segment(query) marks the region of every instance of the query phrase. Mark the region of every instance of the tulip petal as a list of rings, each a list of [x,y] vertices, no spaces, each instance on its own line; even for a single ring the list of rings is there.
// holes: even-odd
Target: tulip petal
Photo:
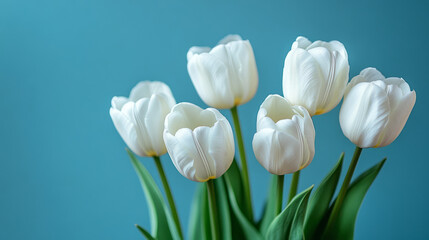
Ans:
[[[299,143],[294,136],[292,136],[287,133],[280,132],[273,129],[263,129],[255,134],[252,143],[255,155],[258,160],[263,167],[267,169],[270,173],[274,174],[281,175],[298,171],[300,168],[300,162],[295,159],[301,159],[301,151],[297,151],[300,147]]]
[[[144,122],[145,117],[147,110],[149,102],[149,98],[143,98],[136,102],[137,103],[132,102],[128,102],[128,103],[124,105],[121,112],[132,122],[135,128],[136,139],[132,141],[139,145],[140,150],[143,154],[139,156],[152,156],[156,155],[153,149],[153,145],[150,139],[152,137],[148,133],[147,127]]]
[[[124,97],[116,97],[116,96],[112,98],[111,103],[112,108],[116,109],[120,111],[122,109],[123,105],[125,105],[129,100],[128,98]]]
[[[165,123],[165,127],[171,134],[175,135],[177,131],[181,128],[188,128],[192,130],[199,126],[203,126],[212,127],[218,119],[218,114],[222,116],[217,110],[209,108],[204,110],[197,106],[191,103],[183,102],[174,106],[171,111],[166,118]]]
[[[227,44],[233,41],[241,41],[242,39],[240,35],[234,34],[230,34],[226,36],[219,41],[218,45],[225,44]]]
[[[291,49],[292,49],[298,48],[307,49],[308,46],[310,46],[312,42],[310,41],[306,38],[302,36],[299,36],[292,45]]]
[[[234,104],[237,105],[247,102],[254,97],[258,86],[258,76],[256,64],[254,55],[253,50],[248,40],[244,41],[234,41],[224,46],[227,54],[228,64],[230,67],[231,84],[232,90],[234,94]]]
[[[386,78],[375,68],[369,67],[362,70],[358,76],[353,77],[349,84],[348,84],[344,95],[346,96],[350,90],[352,88],[359,83],[364,82],[371,82],[379,80],[383,80]]]
[[[303,113],[303,117],[298,115],[293,116],[292,120],[299,128],[299,133],[300,133],[298,138],[301,144],[302,152],[303,152],[300,165],[300,169],[307,167],[311,163],[315,153],[315,131],[313,123],[311,118],[308,112],[303,107],[299,106],[300,109]]]
[[[192,140],[194,143],[196,153],[194,161],[193,166],[196,170],[196,181],[204,182],[210,179],[214,179],[217,175],[216,171],[217,167],[216,165],[217,163],[215,159],[209,153],[209,146],[211,145],[210,132],[210,127],[197,127],[193,132],[192,136]],[[225,159],[216,159],[222,161]],[[216,147],[215,145],[211,147]]]
[[[140,147],[139,143],[138,142],[137,132],[133,123],[127,116],[120,111],[116,109],[112,108],[110,108],[110,115],[114,124],[115,127],[119,133],[122,138],[130,149],[135,153],[140,156],[144,156],[144,153]]]
[[[375,68],[369,67],[362,70],[359,75],[363,76],[365,78],[366,82],[371,82],[379,80],[384,80],[385,78],[385,76],[379,71]]]
[[[159,156],[165,154],[167,151],[163,140],[164,122],[166,115],[170,112],[170,108],[165,98],[162,96],[154,94],[148,101],[147,108],[138,115],[141,122],[146,130],[148,135],[146,136],[151,143],[152,150],[156,153],[155,155]],[[138,110],[139,108],[139,103],[142,101],[140,100],[136,104]]]
[[[192,81],[200,97],[207,105],[219,108],[230,108],[234,106],[234,98],[230,83],[230,77],[228,68],[225,62],[225,57],[221,53],[224,49],[218,46],[211,51],[210,54],[204,53],[194,57],[188,62],[188,71]],[[217,96],[223,96],[220,98]]]
[[[318,80],[323,82],[320,85],[319,92],[320,90],[319,97],[317,100],[317,105],[316,114],[321,114],[329,111],[333,109],[338,104],[342,97],[348,80],[349,65],[348,64],[347,59],[343,58],[337,51],[331,51],[327,48],[321,47],[317,47],[309,50],[308,51],[318,63],[319,69],[322,75]]]
[[[188,139],[192,135],[192,131],[189,129],[183,129],[179,132],[176,132],[180,135],[175,136],[170,133],[166,129],[164,132],[164,140],[169,154],[172,161],[176,168],[182,175],[191,180],[197,181],[195,177],[196,171],[193,165],[194,157],[193,146],[188,143],[190,142],[182,142],[181,139],[186,139],[186,137],[182,137],[188,135]]]
[[[144,98],[150,98],[153,94],[157,94],[164,95],[168,101],[170,106],[171,107],[176,104],[172,93],[169,87],[165,83],[157,81],[142,81],[137,84],[131,91],[129,99],[132,101],[137,102],[139,99]]]
[[[195,46],[191,47],[188,51],[187,56],[187,61],[191,61],[189,60],[194,57],[196,55],[203,54],[201,53],[206,53],[210,52],[211,48],[209,47],[202,47]]]
[[[331,51],[335,51],[339,53],[342,57],[343,58],[348,61],[348,54],[344,46],[341,42],[334,40],[329,42],[329,48]]]
[[[415,103],[416,99],[416,94],[414,90],[403,96],[399,96],[394,102],[392,96],[391,98],[389,93],[389,101],[394,104],[391,104],[391,111],[388,122],[386,126],[379,139],[376,147],[381,147],[389,145],[391,143],[398,137],[406,123]],[[399,91],[399,89],[395,90],[390,90],[391,92],[395,91]]]
[[[316,113],[317,104],[320,96],[320,92],[323,76],[323,72],[321,72],[320,68],[315,59],[309,52],[300,48],[297,48],[292,50],[287,54],[283,72],[283,87],[284,97],[289,101],[296,105],[304,106],[312,116]]]
[[[216,109],[210,108],[204,110],[193,104],[189,103],[178,103],[167,116],[165,121],[164,140],[168,151],[174,164],[181,174],[191,180],[200,182],[219,177],[228,169],[232,162],[234,154],[234,143],[232,129],[225,117]]]
[[[215,124],[215,126],[211,128],[207,140],[211,142],[208,145],[208,153],[215,162],[216,170],[216,178],[222,176],[231,165],[234,157],[235,148],[234,143],[233,137],[232,130],[225,122],[220,121]]]
[[[366,148],[375,146],[382,130],[386,125],[388,121],[390,110],[388,96],[382,87],[378,86],[375,82],[369,83],[363,82],[365,83],[360,83],[351,89],[344,101],[340,111],[340,124],[344,134],[347,137],[355,144],[362,148]]]

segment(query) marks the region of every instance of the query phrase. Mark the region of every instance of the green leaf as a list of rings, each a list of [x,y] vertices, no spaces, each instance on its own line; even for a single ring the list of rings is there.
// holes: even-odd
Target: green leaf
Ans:
[[[237,163],[238,162],[234,159],[230,167],[224,175],[224,176],[228,176],[229,180],[230,180],[231,186],[236,198],[237,202],[240,207],[242,211],[246,210],[244,209],[246,205],[244,197],[243,185],[242,180],[241,172]]]
[[[236,199],[242,213],[245,209],[244,195],[243,188],[241,173],[237,163],[234,158],[234,160],[230,167],[224,175],[224,181],[226,185],[226,176],[228,176],[229,177],[232,189],[235,194]],[[241,225],[232,208],[231,203],[229,203],[230,212],[231,226],[232,231],[233,239],[244,239],[245,237],[244,233],[241,227]]]
[[[337,163],[330,172],[322,181],[318,188],[314,192],[308,203],[307,211],[304,226],[304,230],[306,239],[314,239],[321,234],[316,232],[321,222],[326,214],[329,210],[329,206],[336,189],[339,179],[341,173],[342,165],[344,157],[344,153],[342,153]]]
[[[269,227],[266,235],[266,239],[271,240],[281,240],[285,239],[294,240],[298,240],[304,239],[303,226],[304,219],[308,201],[313,185],[299,194],[295,196],[285,209],[273,220]]]
[[[326,239],[353,239],[355,222],[357,217],[358,212],[365,196],[369,188],[377,176],[382,167],[387,159],[383,159],[383,160],[366,171],[359,176],[353,182],[349,187],[346,194],[341,207],[338,213],[338,217],[336,219],[333,223],[331,229],[327,229],[326,236],[325,234]]]
[[[223,177],[214,180],[215,189],[216,193],[216,202],[218,209],[218,214],[220,223],[221,233],[221,238],[225,240],[231,240],[232,238],[231,221],[230,217],[229,204],[227,197],[227,194]]]
[[[202,208],[202,220],[201,222],[202,226],[201,226],[204,236],[205,234],[204,239],[211,240],[212,236],[211,232],[210,213],[210,209],[208,195],[208,191],[206,183],[202,183],[203,186],[204,184],[204,191]]]
[[[246,238],[246,239],[259,240],[263,240],[263,238],[256,228],[247,218],[242,212],[238,204],[233,188],[233,184],[231,180],[228,175],[225,175],[225,180],[232,210],[240,225]]]
[[[203,214],[204,200],[208,201],[207,200],[207,196],[206,185],[204,184],[198,184],[198,186],[194,195],[194,196],[191,207],[189,223],[188,232],[189,239],[194,240],[198,240],[202,239],[203,240],[207,239],[203,231]]]
[[[135,225],[136,227],[142,234],[147,240],[155,240],[150,234],[149,232],[148,232],[143,228],[137,224]]]
[[[178,233],[176,226],[167,206],[166,205],[161,193],[155,182],[146,168],[142,165],[131,151],[127,149],[128,154],[139,178],[146,197],[147,202],[150,215],[151,223],[151,228],[152,236],[159,240],[181,239]]]
[[[278,179],[276,175],[271,175],[271,179],[269,187],[269,192],[267,198],[266,204],[264,209],[263,216],[260,222],[260,226],[259,228],[262,234],[265,235],[267,231],[269,226],[273,220],[276,216],[275,216],[276,198],[276,193],[277,179]]]

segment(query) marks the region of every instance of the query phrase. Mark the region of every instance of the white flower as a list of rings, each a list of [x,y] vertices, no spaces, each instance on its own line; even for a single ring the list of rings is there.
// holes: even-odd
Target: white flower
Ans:
[[[255,95],[258,85],[258,76],[253,49],[248,40],[242,40],[240,36],[236,35],[229,35],[220,41],[219,45],[211,49],[208,47],[194,47],[190,48],[187,54],[189,75],[201,99],[209,106],[221,109],[225,109],[246,103]]]
[[[396,139],[402,130],[416,101],[416,95],[415,91],[410,91],[409,85],[401,78],[392,77],[387,79],[378,71],[374,68],[366,68],[357,76],[352,79],[347,88],[345,96],[340,112],[340,123],[343,133],[348,139],[361,148],[378,147],[382,147],[390,144]]]
[[[157,82],[143,81],[136,85],[131,92],[129,98],[123,97],[113,97],[111,102],[110,115],[117,130],[130,149],[139,156],[160,156],[167,152],[163,139],[164,121],[166,116],[174,105],[175,101],[170,89],[167,85],[161,82]]]
[[[310,164],[314,156],[315,150],[314,142],[315,140],[315,131],[311,117],[306,109],[301,106],[293,106],[285,99],[278,95],[269,95],[262,104],[258,113],[257,120],[257,131],[253,139],[253,147],[255,155],[261,165],[272,174],[282,175],[295,172],[304,168]]]
[[[226,118],[217,110],[213,108],[203,109],[191,103],[180,103],[175,105],[166,118],[165,122],[164,139],[170,156],[175,166],[180,173],[187,178],[194,181],[203,182],[219,177],[225,173],[232,163],[234,155],[234,143],[232,130],[230,125]]]
[[[338,41],[325,42],[319,41],[311,42],[304,37],[298,37],[286,57],[283,72],[283,89],[284,97],[292,104],[304,106],[312,116],[322,114],[328,112],[338,105],[343,95],[348,79],[349,69],[348,56],[343,44]]]

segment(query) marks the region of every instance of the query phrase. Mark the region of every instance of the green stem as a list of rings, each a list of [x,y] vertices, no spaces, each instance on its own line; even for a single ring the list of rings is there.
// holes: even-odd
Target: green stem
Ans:
[[[237,139],[237,142],[239,150],[242,170],[242,178],[245,197],[247,207],[247,211],[248,217],[251,222],[253,222],[253,209],[252,205],[250,187],[248,170],[246,158],[245,153],[244,143],[243,142],[241,130],[237,108],[235,105],[231,110],[232,118],[233,116],[234,127]]]
[[[210,219],[212,238],[214,240],[220,240],[219,222],[218,219],[216,201],[215,193],[214,182],[213,180],[209,180],[208,182],[207,180],[207,186],[209,202],[210,214]]]
[[[181,227],[180,222],[175,204],[172,193],[165,174],[160,158],[157,156],[153,156],[155,163],[161,179],[166,195],[170,208],[171,209],[173,218],[180,236],[183,240],[183,235]]]
[[[276,216],[281,212],[282,208],[283,194],[284,176],[285,175],[277,175],[277,203],[275,212],[275,216]]]
[[[294,197],[296,195],[299,181],[300,173],[300,171],[298,171],[293,174],[292,181],[290,187],[290,189],[288,199],[288,205]]]
[[[339,193],[336,201],[335,202],[334,206],[329,218],[325,232],[329,229],[330,229],[332,224],[334,223],[336,219],[343,201],[346,194],[355,169],[362,150],[362,148],[356,146],[354,154],[351,162],[346,175]]]

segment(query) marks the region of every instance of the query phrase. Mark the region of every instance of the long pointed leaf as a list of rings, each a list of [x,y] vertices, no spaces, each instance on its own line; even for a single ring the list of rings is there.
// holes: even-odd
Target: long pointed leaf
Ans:
[[[266,239],[270,240],[297,239],[303,239],[303,223],[307,206],[308,201],[313,185],[299,194],[295,196],[285,209],[276,217],[270,225],[266,235]]]
[[[225,181],[227,186],[228,194],[230,201],[231,207],[246,237],[246,239],[259,240],[263,240],[263,238],[260,234],[256,228],[247,218],[242,212],[237,202],[236,196],[234,192],[231,180],[230,180],[228,175],[225,175]]]
[[[155,182],[146,168],[142,165],[131,151],[127,148],[127,152],[138,176],[145,194],[149,210],[151,222],[151,228],[152,236],[159,240],[181,239],[178,233],[176,226],[167,206],[166,205],[161,193]]]
[[[232,189],[234,192],[237,202],[242,210],[242,211],[246,210],[244,208],[246,205],[244,199],[244,193],[241,172],[235,158],[230,167],[224,175],[228,177],[230,181]]]
[[[330,172],[322,181],[318,188],[314,192],[308,203],[307,211],[304,226],[305,235],[306,239],[313,239],[317,238],[316,230],[326,214],[329,210],[329,206],[336,189],[341,172],[344,157],[344,153],[342,153],[337,163]]]
[[[232,240],[232,234],[231,223],[229,207],[229,203],[227,198],[227,194],[223,177],[214,180],[215,189],[216,193],[216,201],[218,208],[218,214],[220,223],[221,231],[221,235],[223,240]]]
[[[142,234],[147,240],[155,240],[150,234],[149,232],[148,232],[143,228],[137,224],[135,225],[136,227]]]
[[[190,240],[204,240],[206,236],[204,235],[202,225],[203,219],[202,215],[203,207],[204,195],[206,195],[207,194],[205,186],[205,184],[199,184],[194,195],[193,201],[192,202],[189,221],[188,232],[188,236]]]
[[[383,159],[383,160],[363,173],[358,177],[353,182],[349,187],[346,194],[336,220],[332,225],[332,228],[327,230],[325,237],[327,239],[353,239],[355,222],[357,217],[358,212],[365,196],[369,188],[377,176],[382,167],[387,159]]]

